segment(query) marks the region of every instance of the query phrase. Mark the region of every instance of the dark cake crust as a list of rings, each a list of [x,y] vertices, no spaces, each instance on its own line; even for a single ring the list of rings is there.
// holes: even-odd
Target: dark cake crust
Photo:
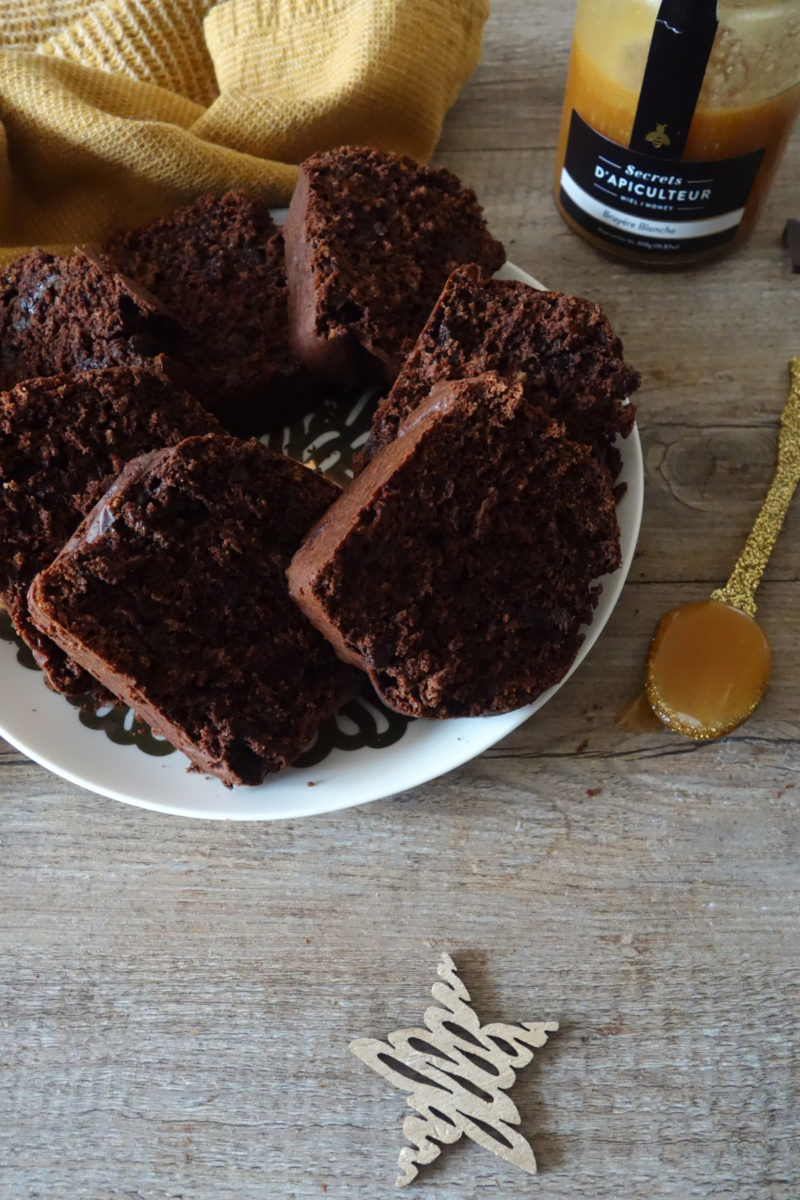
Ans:
[[[179,324],[158,301],[128,279],[80,249],[68,256],[55,256],[38,249],[13,262],[0,276],[0,390],[6,390],[22,380],[72,371],[126,365],[141,366],[160,353],[179,353],[184,335]]]
[[[289,598],[284,571],[305,534],[338,494],[336,485],[288,458],[270,453],[260,442],[213,436],[187,439],[175,448],[152,453],[129,464],[50,567],[37,576],[29,592],[31,611],[40,628],[169,741],[184,751],[197,769],[216,775],[226,784],[261,784],[266,774],[286,767],[302,752],[319,723],[357,690],[360,675],[342,664]]]
[[[27,606],[27,590],[36,573],[48,564],[129,459],[154,448],[175,444],[190,435],[219,431],[218,423],[191,397],[173,386],[155,365],[153,369],[120,367],[27,380],[0,396],[0,599],[9,611],[19,635],[29,644],[51,687],[71,695],[91,690],[94,682],[31,624]]]
[[[285,226],[291,343],[297,355],[309,368],[350,383],[370,369],[393,380],[427,318],[449,274],[458,264],[475,263],[491,274],[506,260],[503,246],[490,235],[475,194],[446,169],[424,167],[409,158],[370,149],[347,146],[313,155],[303,163]]]
[[[324,381],[302,368],[289,347],[286,277],[282,234],[264,201],[240,191],[217,197],[208,192],[177,212],[147,222],[133,231],[113,234],[104,243],[101,252],[177,314],[190,334],[182,357],[207,383],[203,398],[225,427],[236,433],[257,433],[298,419],[324,396]]]
[[[477,268],[468,266],[453,272],[390,393],[377,407],[367,443],[357,457],[356,468],[361,470],[378,451],[395,437],[403,420],[422,402],[436,381],[469,378],[491,370],[522,382],[526,394],[564,425],[570,438],[591,447],[615,480],[622,463],[614,442],[618,434],[627,437],[635,422],[635,406],[623,402],[639,385],[640,375],[623,361],[623,347],[599,306],[585,299],[537,289],[516,280],[485,279]]]
[[[344,660],[364,668],[386,705],[414,717],[439,718],[506,712],[527,703],[561,679],[570,666],[582,640],[580,626],[590,620],[600,592],[597,578],[619,566],[621,559],[614,499],[607,476],[586,448],[568,440],[562,427],[526,396],[521,386],[489,374],[471,380],[439,384],[315,527],[293,559],[288,574],[291,596]]]
[[[288,285],[288,316],[291,344],[296,357],[310,370],[342,384],[352,383],[368,377],[370,369],[369,358],[349,329],[339,325],[325,329],[322,321],[318,319],[316,259],[325,252],[316,247],[311,237],[305,235],[310,196],[309,173],[302,167],[283,229],[286,248],[286,264]]]

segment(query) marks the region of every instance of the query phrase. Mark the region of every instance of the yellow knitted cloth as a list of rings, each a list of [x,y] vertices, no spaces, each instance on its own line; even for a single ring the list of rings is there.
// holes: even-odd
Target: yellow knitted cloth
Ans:
[[[315,149],[346,143],[375,145],[427,159],[436,144],[444,115],[477,62],[489,0],[19,0],[0,0],[0,261],[7,262],[32,245],[63,248],[187,202],[202,191],[244,187],[259,191],[275,204],[286,203],[295,184],[295,164]]]

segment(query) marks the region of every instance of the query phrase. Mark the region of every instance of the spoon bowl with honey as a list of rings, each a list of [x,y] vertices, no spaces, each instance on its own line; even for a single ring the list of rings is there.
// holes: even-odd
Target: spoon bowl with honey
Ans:
[[[754,597],[800,477],[800,358],[791,358],[791,393],[782,413],[777,465],[774,479],[743,550],[725,587],[715,590],[709,599],[675,608],[662,617],[650,647],[646,671],[646,698],[649,708],[664,726],[700,742],[726,736],[750,717],[764,696],[771,673],[771,651],[768,637],[755,620],[756,606]],[[640,697],[622,712],[628,714],[642,704]]]

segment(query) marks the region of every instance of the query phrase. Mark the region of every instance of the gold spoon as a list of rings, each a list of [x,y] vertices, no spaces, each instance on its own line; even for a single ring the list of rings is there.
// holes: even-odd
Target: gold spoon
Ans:
[[[771,662],[770,641],[755,621],[756,605],[753,599],[800,478],[800,357],[790,359],[791,392],[781,415],[777,465],[772,483],[745,546],[725,586],[714,591],[708,600],[673,609],[662,618],[651,645],[646,668],[646,695],[650,708],[665,726],[696,740],[709,740],[724,736],[744,722],[760,703],[769,681]]]

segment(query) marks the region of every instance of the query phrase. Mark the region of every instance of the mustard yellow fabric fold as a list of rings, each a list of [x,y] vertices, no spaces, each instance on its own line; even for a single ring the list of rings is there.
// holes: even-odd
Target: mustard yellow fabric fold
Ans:
[[[0,0],[0,261],[7,262],[34,244],[59,249],[95,239],[111,227],[127,226],[196,197],[201,191],[244,187],[263,193],[272,204],[286,204],[294,185],[297,163],[315,149],[347,143],[376,145],[427,160],[436,144],[444,115],[478,61],[487,0],[195,0]]]

